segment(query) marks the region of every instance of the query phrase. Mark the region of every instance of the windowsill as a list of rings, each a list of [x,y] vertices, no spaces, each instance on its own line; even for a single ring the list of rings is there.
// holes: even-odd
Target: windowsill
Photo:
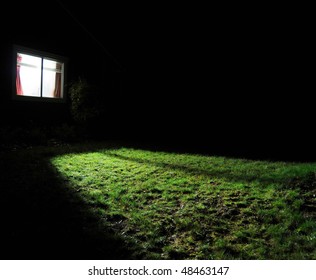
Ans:
[[[17,95],[13,95],[13,100],[24,101],[39,102],[56,103],[66,103],[66,98],[55,98],[41,97],[27,96]]]

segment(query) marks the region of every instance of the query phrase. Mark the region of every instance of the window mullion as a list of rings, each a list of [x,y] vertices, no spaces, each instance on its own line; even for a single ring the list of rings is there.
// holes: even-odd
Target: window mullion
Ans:
[[[41,99],[43,96],[43,60],[44,60],[42,56],[41,61],[41,79],[40,94]]]

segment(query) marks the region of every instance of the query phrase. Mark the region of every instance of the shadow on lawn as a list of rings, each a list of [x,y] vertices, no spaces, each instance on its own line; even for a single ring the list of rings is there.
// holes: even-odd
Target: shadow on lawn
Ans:
[[[0,193],[1,227],[0,236],[1,240],[0,259],[37,259],[56,259],[60,260],[69,259],[133,259],[130,245],[109,229],[100,226],[99,218],[91,213],[88,206],[59,178],[57,173],[49,163],[49,159],[53,154],[46,150],[41,153],[34,153],[30,150],[19,150],[21,151],[0,154],[0,168],[1,172],[0,183]],[[66,153],[70,151],[64,150],[60,153]],[[79,149],[71,152],[81,152]],[[86,151],[92,149],[86,147]]]
[[[284,178],[269,177],[266,175],[261,175],[257,176],[253,174],[248,176],[245,172],[245,168],[237,172],[231,173],[229,169],[223,169],[211,171],[205,170],[206,169],[194,168],[179,164],[169,163],[161,161],[153,161],[146,159],[135,158],[121,155],[114,153],[110,152],[106,154],[122,160],[126,160],[148,165],[170,169],[175,170],[183,171],[190,174],[207,176],[211,179],[212,178],[221,178],[233,182],[249,183],[253,181],[259,181],[262,183],[284,183]]]
[[[313,146],[306,144],[297,144],[297,146],[286,144],[288,143],[278,143],[270,144],[272,143],[260,144],[238,144],[228,143],[224,141],[220,142],[219,141],[199,142],[190,141],[186,142],[180,141],[165,141],[157,142],[148,140],[150,141],[130,141],[126,143],[121,143],[126,147],[154,151],[170,152],[175,153],[183,153],[196,154],[208,156],[222,156],[232,158],[276,162],[274,161],[291,162],[316,162],[316,152]]]

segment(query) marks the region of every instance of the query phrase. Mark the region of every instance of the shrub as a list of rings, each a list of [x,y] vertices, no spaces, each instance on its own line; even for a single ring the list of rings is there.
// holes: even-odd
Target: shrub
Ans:
[[[87,125],[96,119],[102,114],[103,110],[102,106],[103,102],[102,101],[100,89],[96,86],[90,84],[84,79],[79,78],[78,80],[72,83],[69,89],[69,94],[71,102],[71,113],[74,120],[78,123],[83,125]]]
[[[62,124],[51,128],[50,137],[59,141],[66,142],[75,142],[80,139],[79,135],[81,135],[76,131],[76,127],[72,125],[65,123]]]
[[[44,127],[38,126],[31,122],[24,126],[8,126],[0,128],[0,141],[2,145],[7,146],[17,145],[19,146],[42,145],[47,143],[47,129]]]

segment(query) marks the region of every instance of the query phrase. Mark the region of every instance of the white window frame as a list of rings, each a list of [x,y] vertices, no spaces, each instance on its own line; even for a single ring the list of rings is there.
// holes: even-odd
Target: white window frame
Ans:
[[[66,57],[50,53],[29,48],[17,45],[13,45],[13,64],[12,93],[12,97],[14,100],[27,101],[32,101],[51,102],[62,103],[66,102],[66,98],[67,96],[65,88],[67,75],[68,60]],[[36,96],[18,95],[16,86],[17,68],[17,54],[19,53],[39,57],[45,59],[54,60],[63,63],[63,71],[62,86],[61,84],[62,90],[62,96],[59,98],[46,97],[40,96]]]

